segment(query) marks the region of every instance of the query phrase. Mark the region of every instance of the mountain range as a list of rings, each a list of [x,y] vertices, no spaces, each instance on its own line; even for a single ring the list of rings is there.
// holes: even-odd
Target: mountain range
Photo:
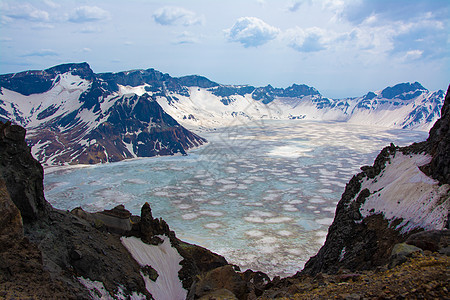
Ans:
[[[216,83],[204,77],[195,75],[176,78],[153,69],[95,74],[87,63],[70,63],[56,66],[45,70],[0,75],[0,120],[14,123],[27,128],[27,140],[35,157],[45,165],[55,165],[87,163],[112,162],[130,158],[163,155],[185,154],[188,149],[200,146],[208,141],[192,132],[198,130],[270,119],[280,120],[297,119],[325,121],[343,121],[355,124],[422,130],[429,130],[439,117],[444,100],[444,90],[430,92],[419,83],[402,83],[355,98],[331,99],[324,97],[313,87],[294,84],[288,88],[256,87],[245,85],[225,85]]]

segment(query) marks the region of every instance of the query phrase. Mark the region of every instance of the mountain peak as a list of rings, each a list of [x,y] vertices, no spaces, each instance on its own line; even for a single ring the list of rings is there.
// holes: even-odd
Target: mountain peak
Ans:
[[[219,86],[219,84],[210,80],[207,78],[202,76],[196,75],[190,75],[186,76],[180,77],[177,78],[180,84],[189,87],[194,86],[202,88],[209,88]]]
[[[425,88],[418,82],[411,83],[407,82],[408,83],[401,83],[394,86],[385,88],[381,93],[382,97],[388,99],[392,99],[397,98],[403,100],[408,100],[417,97],[417,95],[423,92],[424,91],[429,91]]]
[[[58,65],[44,70],[24,71],[24,72],[0,75],[0,86],[19,93],[26,96],[43,93],[47,91],[52,87],[54,80],[59,74],[70,73],[87,80],[93,80],[95,76],[94,72],[86,62],[81,63],[71,63]]]
[[[44,70],[44,72],[54,76],[54,75],[67,73],[70,72],[71,74],[79,76],[84,79],[91,80],[93,79],[94,75],[94,73],[87,62],[83,62],[81,63],[70,63],[58,65]]]

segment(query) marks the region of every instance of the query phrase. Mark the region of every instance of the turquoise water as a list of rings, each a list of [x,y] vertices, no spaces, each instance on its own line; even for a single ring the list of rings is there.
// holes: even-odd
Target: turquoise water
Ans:
[[[45,195],[52,205],[61,209],[71,209],[79,206],[88,211],[97,211],[123,204],[134,214],[138,214],[144,202],[150,202],[154,217],[162,217],[181,239],[198,244],[225,256],[229,262],[239,265],[242,270],[249,268],[266,272],[271,275],[288,276],[300,270],[309,257],[315,254],[324,242],[327,230],[332,221],[336,205],[347,183],[354,174],[359,173],[359,166],[371,164],[381,149],[392,142],[399,146],[426,139],[427,133],[350,125],[343,123],[320,123],[297,120],[283,121],[269,121],[200,132],[209,141],[207,145],[189,152],[188,156],[146,158],[80,168],[65,168],[54,171],[46,170],[45,183]]]

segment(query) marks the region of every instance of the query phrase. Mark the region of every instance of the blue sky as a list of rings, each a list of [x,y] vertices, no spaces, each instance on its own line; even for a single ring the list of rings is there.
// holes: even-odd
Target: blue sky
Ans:
[[[287,87],[294,83],[314,86],[325,96],[335,98],[357,96],[402,82],[418,81],[431,90],[446,89],[450,81],[450,32],[449,27],[450,1],[446,0],[249,0],[177,0],[127,0],[70,1],[62,0],[0,0],[0,74],[35,69],[43,69],[62,63],[87,61],[96,73],[153,68],[173,76],[197,74],[223,84],[248,84],[259,86],[270,84],[276,87]]]

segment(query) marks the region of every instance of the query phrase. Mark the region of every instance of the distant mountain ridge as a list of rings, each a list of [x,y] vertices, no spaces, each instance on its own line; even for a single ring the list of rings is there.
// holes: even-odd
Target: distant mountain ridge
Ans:
[[[210,128],[267,119],[299,119],[325,121],[344,121],[357,124],[428,130],[440,116],[440,112],[444,99],[444,91],[430,92],[419,83],[403,83],[355,98],[331,99],[324,97],[313,87],[294,84],[288,88],[256,87],[245,85],[223,85],[196,74],[176,78],[153,69],[124,71],[115,73],[94,73],[87,63],[69,63],[42,70],[0,75],[0,120],[13,122],[26,127],[28,131],[27,138],[36,157],[45,165],[109,162],[136,157],[160,155],[185,154],[188,149],[202,145],[207,141],[187,129]]]

